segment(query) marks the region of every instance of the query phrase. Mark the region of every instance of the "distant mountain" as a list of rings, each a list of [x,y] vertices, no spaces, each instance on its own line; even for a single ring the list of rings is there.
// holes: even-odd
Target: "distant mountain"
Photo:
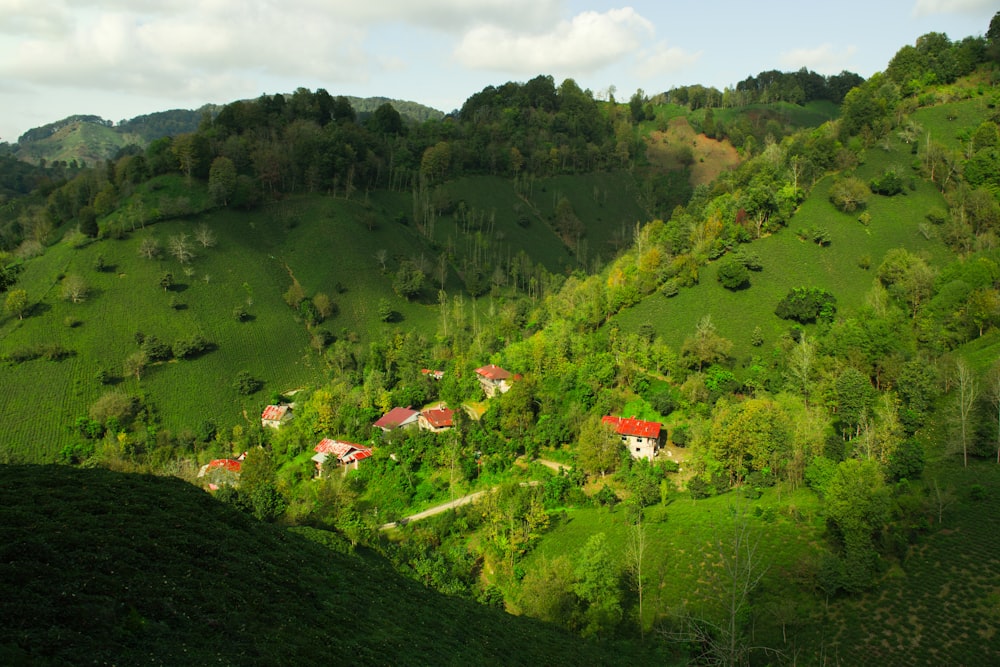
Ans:
[[[206,114],[213,116],[222,108],[218,105],[207,104],[195,110],[177,109],[146,114],[116,123],[95,115],[74,115],[27,131],[20,136],[13,148],[15,157],[20,160],[34,164],[75,161],[81,165],[90,165],[114,157],[122,147],[133,144],[143,148],[156,139],[195,131]],[[362,119],[374,112],[382,104],[391,103],[403,118],[415,123],[444,118],[444,112],[415,102],[379,97],[361,98],[348,96],[351,105]]]

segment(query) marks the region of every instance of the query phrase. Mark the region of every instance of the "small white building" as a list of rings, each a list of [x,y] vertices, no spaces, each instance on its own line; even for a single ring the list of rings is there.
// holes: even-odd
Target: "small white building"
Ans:
[[[291,409],[291,405],[284,404],[282,405],[270,405],[266,406],[262,413],[261,418],[262,426],[277,429],[284,423],[292,419],[293,415]]]

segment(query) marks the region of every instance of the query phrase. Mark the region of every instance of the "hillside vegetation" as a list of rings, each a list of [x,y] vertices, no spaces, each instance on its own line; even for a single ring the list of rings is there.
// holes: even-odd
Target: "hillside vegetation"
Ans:
[[[352,551],[346,541],[322,531],[282,529],[256,521],[212,499],[208,494],[176,479],[44,466],[0,466],[0,530],[3,554],[0,569],[0,659],[6,664],[161,664],[284,665],[344,662],[360,665],[633,664],[661,658],[633,646],[592,644],[536,620],[515,617],[463,599],[445,596],[399,576],[378,557]]]
[[[974,518],[995,503],[1000,445],[1000,159],[1000,14],[984,39],[924,35],[871,78],[766,72],[724,92],[693,86],[618,102],[546,76],[486,87],[449,117],[408,124],[389,102],[362,117],[347,98],[305,90],[230,103],[192,132],[160,139],[94,169],[62,173],[29,195],[10,199],[0,225],[9,252],[0,265],[5,308],[0,333],[6,395],[0,423],[18,438],[1,452],[9,462],[49,461],[181,477],[259,521],[335,532],[352,545],[377,551],[398,572],[442,593],[541,620],[582,637],[621,642],[708,664],[853,663],[872,653],[900,662],[992,663],[994,637],[972,610],[993,613],[995,581],[957,553],[962,543],[986,560],[992,538]],[[393,408],[451,408],[451,428],[381,429],[373,424]],[[623,445],[614,417],[655,421],[660,451],[649,461]],[[351,467],[312,458],[323,439],[371,455]],[[291,402],[294,418],[275,430],[260,424],[262,408]],[[418,521],[414,513],[476,492],[477,501]],[[506,370],[508,379],[491,398],[479,378]],[[956,619],[933,619],[935,597]]]

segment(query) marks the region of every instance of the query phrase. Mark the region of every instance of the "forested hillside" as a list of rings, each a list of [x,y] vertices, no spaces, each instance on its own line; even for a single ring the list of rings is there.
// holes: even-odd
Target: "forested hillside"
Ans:
[[[182,477],[260,521],[334,531],[356,547],[370,548],[428,588],[555,624],[582,637],[616,640],[711,664],[935,663],[992,664],[1000,653],[992,628],[998,584],[990,510],[1000,496],[1000,106],[1000,17],[984,37],[923,36],[872,77],[765,72],[723,92],[693,86],[618,102],[546,76],[482,89],[453,116],[408,123],[388,101],[364,118],[347,98],[306,90],[227,104],[192,132],[162,138],[92,169],[62,173],[28,195],[12,196],[0,215],[6,312],[0,324],[6,461],[55,462]],[[657,425],[661,435],[655,459],[634,458],[604,417],[634,417]],[[447,426],[384,430],[372,425],[391,408],[451,410]],[[323,439],[371,450],[357,465],[314,464]],[[428,520],[406,521],[415,512],[481,490],[478,501]],[[291,403],[294,418],[275,430],[261,425],[262,409]],[[505,388],[484,394],[487,363],[505,371]],[[239,475],[198,476],[214,465]]]

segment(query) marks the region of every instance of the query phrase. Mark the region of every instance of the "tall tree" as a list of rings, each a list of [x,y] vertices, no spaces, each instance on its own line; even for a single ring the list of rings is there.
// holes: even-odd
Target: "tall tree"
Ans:
[[[581,425],[578,453],[578,460],[582,468],[589,473],[603,476],[616,468],[621,459],[622,445],[621,439],[613,427],[603,422],[600,416],[592,415]]]
[[[956,388],[958,392],[958,417],[961,443],[963,455],[963,463],[966,467],[968,463],[968,451],[972,428],[971,419],[975,405],[979,395],[979,390],[974,371],[965,360],[961,358],[956,361]]]

